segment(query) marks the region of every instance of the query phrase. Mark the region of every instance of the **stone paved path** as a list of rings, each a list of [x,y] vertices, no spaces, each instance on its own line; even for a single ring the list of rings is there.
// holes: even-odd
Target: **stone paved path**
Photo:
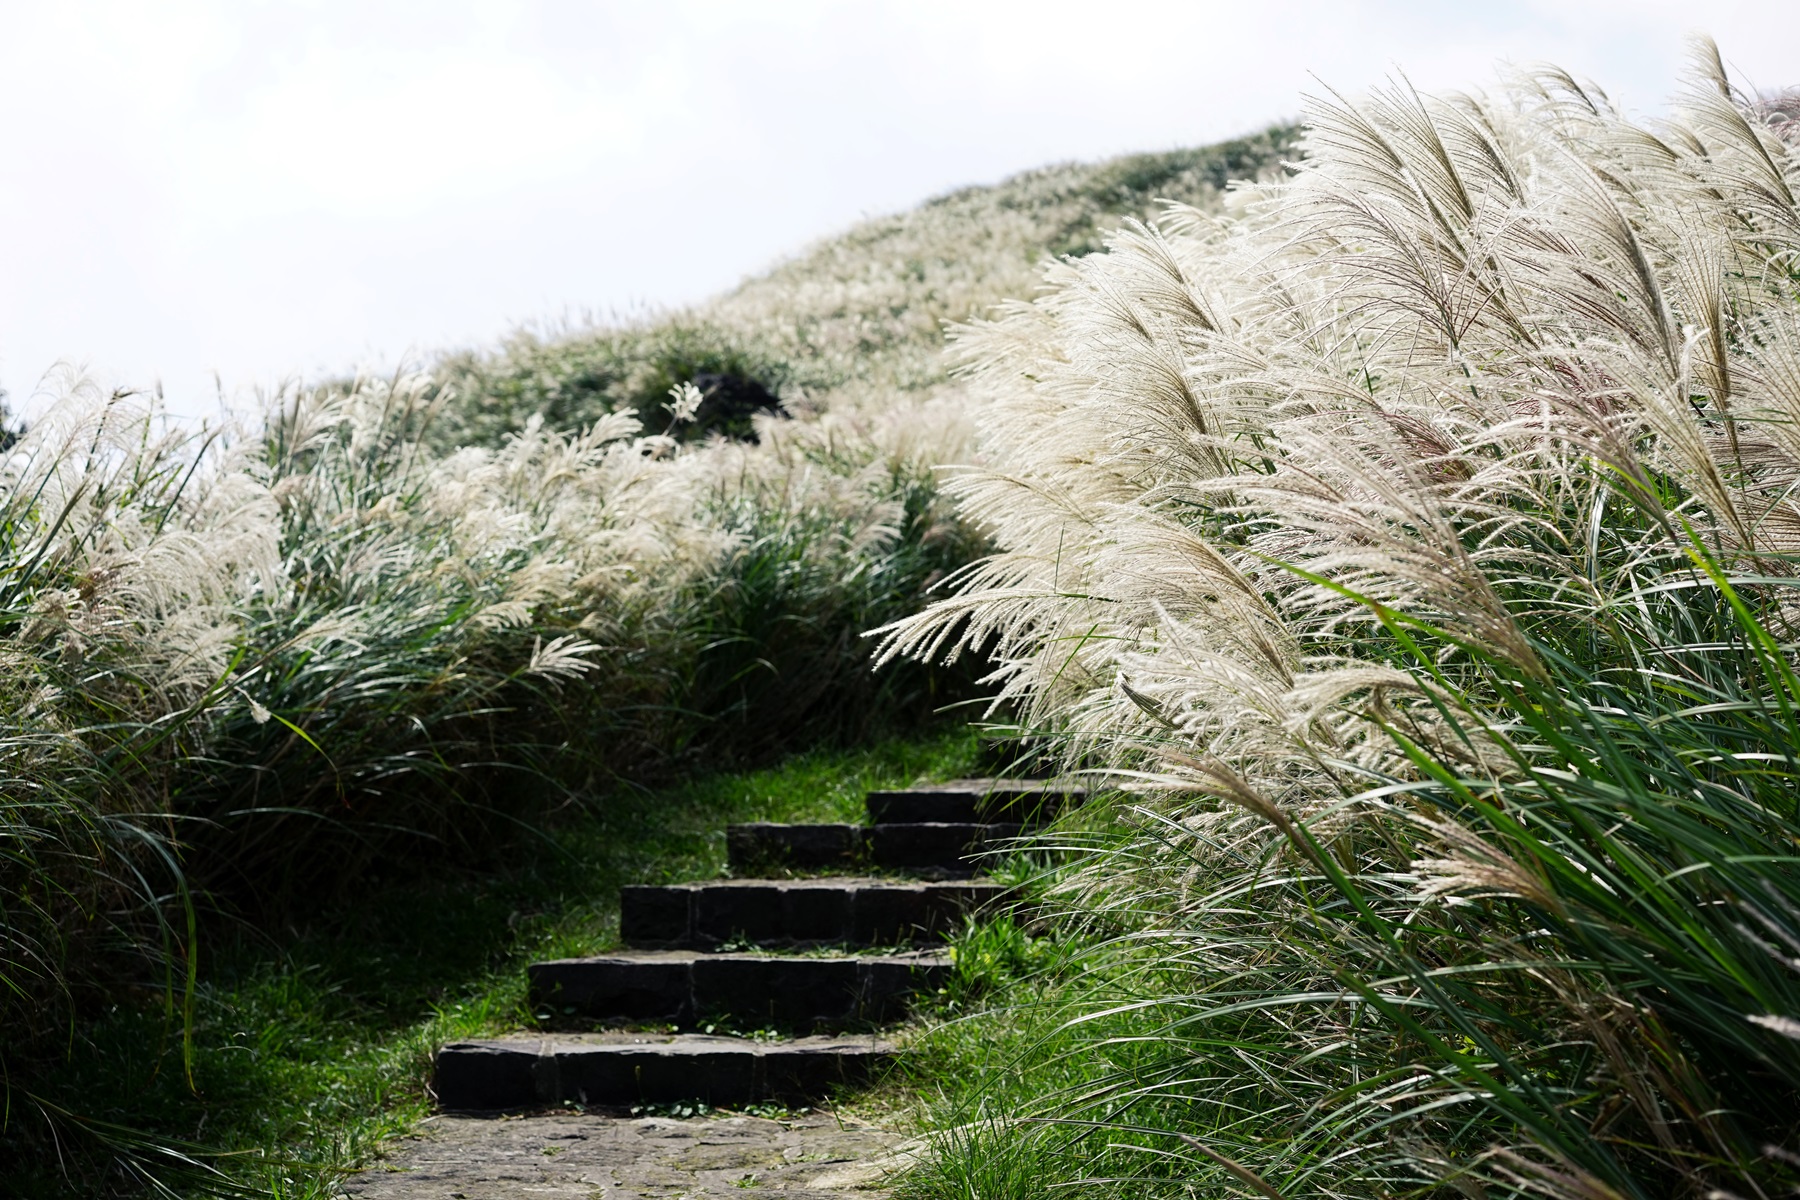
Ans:
[[[1012,903],[1009,888],[978,878],[979,854],[1084,797],[1080,788],[1046,781],[978,779],[867,794],[867,824],[729,826],[726,839],[735,879],[624,888],[621,897],[621,950],[608,955],[534,963],[527,970],[533,1002],[561,1018],[692,1026],[710,1012],[805,1033],[879,1024],[899,1017],[913,992],[939,986],[954,966],[941,941],[965,916]],[[865,1081],[898,1051],[873,1036],[812,1036],[765,1041],[681,1032],[656,1036],[620,1032],[560,1033],[536,1031],[440,1047],[434,1084],[443,1113],[389,1149],[386,1161],[346,1182],[344,1191],[356,1200],[608,1200],[738,1195],[746,1190],[793,1199],[868,1196],[919,1157],[922,1143],[816,1112],[788,1122],[741,1116],[676,1119],[576,1115],[468,1116],[566,1100],[626,1105],[695,1099],[722,1106],[775,1100],[814,1103],[837,1087]],[[771,865],[839,871],[825,879],[746,878]],[[930,878],[872,877],[848,873],[873,867]]]
[[[563,1114],[502,1118],[443,1115],[429,1120],[418,1134],[394,1143],[385,1160],[345,1183],[344,1191],[356,1200],[617,1200],[659,1198],[765,1195],[795,1200],[873,1200],[886,1180],[917,1157],[918,1144],[867,1125],[842,1123],[831,1114],[812,1113],[781,1121],[739,1116],[682,1119]]]

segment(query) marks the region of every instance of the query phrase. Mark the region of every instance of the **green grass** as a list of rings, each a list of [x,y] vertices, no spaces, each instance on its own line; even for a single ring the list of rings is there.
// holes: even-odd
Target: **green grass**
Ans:
[[[353,904],[277,934],[214,929],[205,938],[192,1025],[192,1087],[183,1066],[182,1031],[155,985],[119,990],[87,1012],[71,1033],[68,1061],[38,1098],[81,1116],[61,1120],[62,1162],[43,1122],[16,1096],[5,1143],[14,1163],[3,1171],[11,1194],[44,1197],[142,1191],[145,1168],[189,1191],[215,1189],[285,1197],[329,1196],[336,1178],[429,1112],[425,1089],[431,1052],[441,1042],[531,1026],[522,968],[530,959],[601,952],[616,945],[619,886],[717,877],[725,867],[724,827],[728,822],[858,820],[867,789],[970,773],[979,752],[974,733],[961,728],[923,739],[885,741],[860,750],[800,754],[764,771],[703,776],[667,790],[620,794],[571,812],[539,838],[517,847],[497,870],[377,881]],[[170,1148],[186,1145],[202,1169],[172,1162]]]
[[[902,1200],[1036,1200],[1082,1182],[1119,1195],[1157,1194],[1185,1173],[1179,1130],[1197,1123],[1188,1103],[1154,1095],[1092,1111],[1079,1104],[1085,1094],[1102,1090],[1123,1073],[1151,1090],[1170,1057],[1168,1044],[1149,1036],[1154,1016],[1140,1007],[1167,989],[1166,973],[1158,972],[1159,947],[1114,938],[1094,920],[1072,920],[1053,896],[1054,885],[1104,840],[1113,807],[1102,798],[1038,839],[1042,851],[1001,862],[993,873],[1022,890],[1038,917],[968,922],[951,944],[957,969],[919,1025],[888,1093],[872,1099],[903,1110],[900,1119],[931,1135],[937,1150],[896,1185]],[[1084,1118],[1131,1113],[1138,1130],[1116,1121],[1106,1130],[1066,1119],[1073,1109]]]

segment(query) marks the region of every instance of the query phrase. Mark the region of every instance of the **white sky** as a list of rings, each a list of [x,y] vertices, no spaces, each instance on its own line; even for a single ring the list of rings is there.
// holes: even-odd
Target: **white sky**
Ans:
[[[1243,133],[1296,111],[1313,77],[1355,91],[1399,67],[1426,89],[1484,86],[1498,61],[1553,61],[1595,80],[1630,107],[1651,112],[1673,86],[1689,31],[1711,32],[1743,79],[1765,89],[1800,83],[1800,4],[1789,0],[1529,0],[1458,4],[1372,0],[1089,3],[913,0],[845,2],[379,2],[0,0],[0,385],[24,411],[52,363],[72,359],[111,383],[164,384],[173,409],[195,415],[215,410],[214,371],[230,396],[284,377],[415,360],[446,347],[491,343],[522,321],[682,304],[708,295],[856,219],[1048,162],[1197,144]]]

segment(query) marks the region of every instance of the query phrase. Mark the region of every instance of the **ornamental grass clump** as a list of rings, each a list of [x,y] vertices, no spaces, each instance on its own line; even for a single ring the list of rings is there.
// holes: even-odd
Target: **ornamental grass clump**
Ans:
[[[1000,552],[957,575],[946,598],[885,630],[885,653],[937,658],[992,645],[999,691],[1082,760],[1107,763],[1131,799],[1053,884],[1079,936],[1080,986],[1044,984],[1055,1019],[1006,1084],[1004,1112],[955,1113],[960,1136],[918,1186],[995,1195],[1084,1180],[1152,1195],[1210,1188],[1282,1197],[1421,1193],[1633,1197],[1786,1194],[1800,1164],[1800,778],[1800,683],[1794,672],[1800,541],[1800,161],[1779,122],[1733,91],[1709,44],[1664,122],[1630,120],[1595,89],[1549,68],[1513,76],[1493,95],[1422,96],[1409,87],[1315,102],[1292,181],[1242,189],[1224,217],[1180,207],[1049,273],[1046,294],[962,331],[958,349],[983,403],[983,466],[950,485]],[[1050,1087],[1020,1090],[1039,1066]]]

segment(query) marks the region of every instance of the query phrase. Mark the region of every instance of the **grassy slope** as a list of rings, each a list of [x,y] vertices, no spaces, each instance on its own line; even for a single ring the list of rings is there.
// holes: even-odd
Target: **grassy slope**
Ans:
[[[235,1187],[284,1196],[322,1194],[337,1171],[422,1115],[429,1050],[437,1042],[526,1024],[520,965],[529,958],[600,950],[613,938],[619,884],[707,876],[721,869],[723,824],[742,819],[817,820],[850,815],[865,787],[966,771],[972,744],[961,735],[926,743],[886,743],[853,753],[805,756],[773,771],[715,778],[653,795],[610,798],[602,810],[570,815],[539,850],[492,871],[431,880],[374,880],[360,904],[284,931],[211,931],[203,941],[189,1067],[184,1067],[182,1021],[154,984],[91,1000],[71,1033],[68,1069],[34,1098],[12,1095],[14,1106],[40,1103],[82,1114],[63,1122],[56,1147],[14,1114],[0,1166],[10,1191],[31,1195],[136,1191],[129,1160],[168,1163],[170,1139],[186,1139],[203,1161],[217,1162]],[[495,440],[536,411],[567,427],[644,393],[654,399],[686,371],[733,363],[772,379],[794,411],[943,388],[942,325],[1034,288],[1045,255],[1090,253],[1118,218],[1150,215],[1160,198],[1210,205],[1227,179],[1270,170],[1293,132],[1286,128],[1224,146],[1036,170],[993,187],[967,188],[897,216],[876,219],[816,246],[700,309],[623,331],[592,330],[551,338],[520,334],[496,353],[447,359],[440,372],[464,397],[437,435],[446,441]],[[175,1173],[185,1187],[206,1187],[204,1172]]]
[[[659,406],[669,386],[705,369],[755,376],[776,389],[790,409],[803,413],[846,401],[931,393],[945,385],[944,324],[982,314],[1004,300],[1035,293],[1046,256],[1091,254],[1122,219],[1153,216],[1166,200],[1211,207],[1228,181],[1275,171],[1298,131],[1281,125],[1246,138],[1205,148],[1128,156],[1097,164],[1069,164],[1027,172],[995,186],[964,188],[897,215],[875,218],[820,243],[708,304],[631,327],[542,333],[522,330],[495,352],[462,354],[446,360],[439,373],[462,398],[438,435],[448,441],[494,439],[540,412],[551,425],[576,426],[615,406]]]

